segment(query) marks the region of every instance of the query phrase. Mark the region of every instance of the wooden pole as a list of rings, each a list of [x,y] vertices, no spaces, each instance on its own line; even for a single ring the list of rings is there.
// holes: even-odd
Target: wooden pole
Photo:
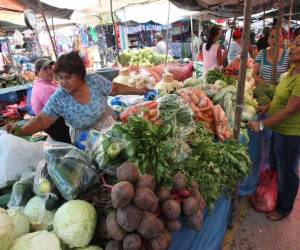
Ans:
[[[119,63],[119,49],[118,45],[117,34],[115,26],[114,15],[113,11],[112,0],[110,0],[110,12],[112,21],[113,29],[115,36],[115,40],[117,55],[117,59]]]
[[[288,47],[290,43],[290,35],[291,21],[293,9],[294,1],[292,0],[290,0],[290,9],[289,14],[288,29]]]
[[[165,70],[166,72],[167,61],[169,49],[169,30],[170,14],[170,1],[168,1],[168,9],[167,24],[166,40],[166,51],[164,63]]]
[[[54,53],[56,58],[58,57],[56,49],[55,44],[52,38],[49,26],[44,13],[41,2],[40,0],[37,0],[39,7],[39,9],[41,13],[46,26],[47,31],[52,45]]]
[[[193,31],[193,21],[192,16],[190,16],[190,20],[191,34],[191,48],[190,46],[191,50],[192,59],[194,62],[194,58],[195,54],[194,56],[193,44],[193,40],[194,36]]]
[[[243,34],[241,50],[240,76],[238,82],[237,90],[236,107],[235,115],[234,132],[234,138],[239,141],[240,132],[241,118],[242,113],[243,109],[243,104],[244,92],[246,76],[247,64],[249,47],[250,43],[250,28],[251,22],[252,4],[252,0],[245,0],[244,5],[244,15]]]
[[[275,44],[273,58],[272,70],[272,74],[271,83],[275,85],[277,84],[276,74],[277,70],[278,52],[279,45],[278,43],[279,33],[281,30],[282,21],[284,12],[284,2],[283,0],[279,0],[278,7],[278,17],[276,27]]]
[[[54,20],[52,16],[52,24],[53,38],[54,44],[57,51],[56,37],[54,25]]]

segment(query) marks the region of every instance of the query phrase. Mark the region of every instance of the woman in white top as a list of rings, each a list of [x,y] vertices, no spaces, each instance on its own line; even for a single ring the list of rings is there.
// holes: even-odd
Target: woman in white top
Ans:
[[[207,43],[203,44],[203,49],[202,47],[203,55],[203,59],[204,63],[203,70],[204,77],[208,70],[218,69],[221,69],[226,59],[227,55],[226,51],[223,51],[220,44],[217,43],[220,37],[220,28],[216,27],[212,27],[210,30],[209,35],[207,41]]]

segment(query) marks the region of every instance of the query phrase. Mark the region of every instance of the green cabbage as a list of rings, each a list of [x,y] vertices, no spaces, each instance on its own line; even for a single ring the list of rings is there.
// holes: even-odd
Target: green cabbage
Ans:
[[[83,247],[87,246],[90,242],[93,236],[95,230],[97,218],[96,210],[92,205],[85,201],[79,200],[72,200],[64,204],[57,210],[55,214],[53,223],[55,232],[61,240],[71,248],[76,247]]]
[[[20,237],[14,242],[12,248],[11,246],[10,250],[61,250],[61,248],[59,240],[55,234],[44,230],[45,231],[40,231],[32,233],[26,234]]]
[[[12,237],[14,240],[23,235],[29,233],[30,228],[30,224],[28,219],[23,213],[21,210],[8,210],[7,212],[13,223],[14,227],[12,234]]]
[[[38,197],[40,196],[36,196],[32,198],[31,198],[24,208],[24,213],[27,217],[34,230],[51,230],[52,228],[53,223],[54,213],[53,211],[50,211],[45,208],[45,199]]]
[[[8,250],[13,240],[12,238],[13,226],[14,228],[13,223],[11,219],[8,215],[5,209],[0,208],[0,249],[3,250]]]

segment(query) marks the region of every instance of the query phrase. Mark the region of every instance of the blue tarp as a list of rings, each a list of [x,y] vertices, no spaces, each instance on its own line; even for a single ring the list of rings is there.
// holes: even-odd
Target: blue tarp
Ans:
[[[216,202],[214,210],[209,213],[206,209],[204,218],[204,222],[201,231],[190,230],[184,224],[181,230],[172,234],[172,244],[169,250],[217,250],[221,249],[225,232],[226,232],[231,212],[231,201],[224,197],[222,197]]]

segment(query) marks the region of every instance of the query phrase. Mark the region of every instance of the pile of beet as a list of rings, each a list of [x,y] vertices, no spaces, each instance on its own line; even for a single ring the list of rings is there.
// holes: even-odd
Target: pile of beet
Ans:
[[[147,174],[140,176],[138,168],[130,162],[126,162],[117,169],[117,177],[119,182],[112,187],[111,194],[111,198],[113,206],[116,210],[109,213],[106,219],[104,226],[110,240],[104,250],[138,250],[142,249],[151,250],[165,250],[171,245],[171,237],[170,232],[178,231],[181,227],[181,223],[179,219],[181,215],[191,229],[200,230],[203,223],[203,215],[205,203],[199,192],[197,183],[191,183],[191,191],[187,191],[188,182],[184,174],[180,173],[176,174],[173,179],[173,187],[157,187],[153,175]]]

